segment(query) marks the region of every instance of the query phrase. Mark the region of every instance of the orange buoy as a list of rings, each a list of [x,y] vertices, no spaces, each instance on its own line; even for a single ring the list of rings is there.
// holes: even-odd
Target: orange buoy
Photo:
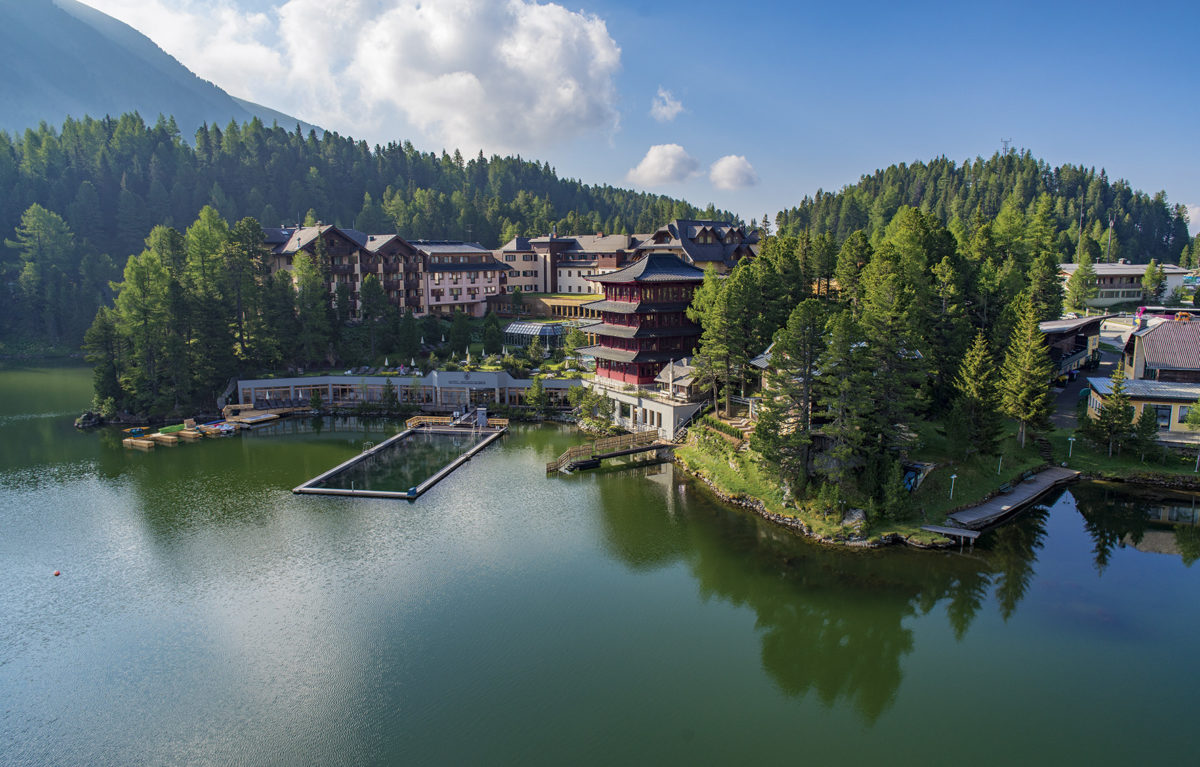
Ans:
[[[53,574],[56,577],[60,575],[60,571],[59,570],[55,570]]]

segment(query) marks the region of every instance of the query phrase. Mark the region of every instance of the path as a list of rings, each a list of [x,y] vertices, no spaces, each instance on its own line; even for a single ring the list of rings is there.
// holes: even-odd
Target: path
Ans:
[[[1078,426],[1076,411],[1079,393],[1086,387],[1086,377],[1110,377],[1114,364],[1121,358],[1120,354],[1102,350],[1100,363],[1097,369],[1079,375],[1056,395],[1054,411],[1051,417],[1052,424],[1058,429],[1075,430]],[[1125,325],[1119,325],[1112,321],[1106,321],[1101,332],[1101,342],[1119,348],[1123,348],[1126,336],[1131,328]]]

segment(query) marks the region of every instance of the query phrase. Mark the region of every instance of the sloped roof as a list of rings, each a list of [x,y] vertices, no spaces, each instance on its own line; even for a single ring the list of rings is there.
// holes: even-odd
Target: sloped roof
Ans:
[[[756,255],[753,245],[758,242],[758,233],[733,226],[730,222],[675,219],[638,243],[638,251],[669,249],[679,253],[691,263],[713,263],[720,262],[730,266],[742,257]],[[704,231],[711,231],[718,239],[715,243],[702,244],[695,240]],[[725,244],[724,239],[733,230],[740,234],[740,242]],[[663,242],[655,242],[656,238]]]
[[[1193,402],[1200,398],[1200,384],[1192,383],[1182,383],[1135,379],[1124,382],[1125,393],[1132,399],[1147,400],[1165,400]],[[1089,385],[1093,391],[1102,396],[1111,395],[1111,379],[1103,377],[1087,378]]]
[[[1093,267],[1097,276],[1140,276],[1144,274],[1148,264],[1118,263],[1094,263]],[[1159,264],[1165,275],[1180,275],[1189,274],[1188,270],[1173,264]],[[1074,263],[1059,264],[1059,271],[1070,275],[1078,268],[1078,264]]]
[[[1039,323],[1039,328],[1041,332],[1047,334],[1069,332],[1073,330],[1081,329],[1092,323],[1102,322],[1116,315],[1096,315],[1098,316],[1083,317],[1072,319],[1063,319],[1043,322]]]
[[[485,249],[478,243],[470,243],[459,241],[433,240],[410,240],[410,244],[416,249],[428,255],[437,254],[459,254],[468,255],[489,254],[492,252]]]
[[[1195,370],[1200,369],[1200,321],[1167,321],[1134,334],[1142,345],[1146,368],[1158,369]]]
[[[693,357],[684,357],[669,362],[656,377],[655,381],[659,383],[687,386],[692,383],[696,370],[693,364]]]
[[[635,282],[702,282],[704,277],[703,270],[686,263],[674,255],[667,253],[651,253],[632,264],[616,271],[590,277],[592,281],[607,284],[615,284]]]

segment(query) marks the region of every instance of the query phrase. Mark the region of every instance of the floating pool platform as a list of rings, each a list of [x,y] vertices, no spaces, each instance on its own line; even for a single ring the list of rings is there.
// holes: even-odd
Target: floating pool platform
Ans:
[[[292,493],[335,496],[383,498],[414,501],[447,476],[489,445],[496,441],[507,431],[508,419],[487,419],[488,426],[454,425],[449,418],[427,417],[417,417],[409,420],[406,429],[390,438],[293,489]],[[403,490],[388,490],[326,487],[322,484],[353,467],[376,456],[389,449],[398,449],[398,444],[411,437],[422,433],[462,436],[478,436],[480,440],[416,486]]]

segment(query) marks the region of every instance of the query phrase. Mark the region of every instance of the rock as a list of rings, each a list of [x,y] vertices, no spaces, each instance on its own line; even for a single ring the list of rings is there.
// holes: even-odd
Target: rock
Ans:
[[[76,428],[83,429],[98,427],[104,423],[104,419],[99,414],[89,411],[82,413],[75,421],[74,424]]]

